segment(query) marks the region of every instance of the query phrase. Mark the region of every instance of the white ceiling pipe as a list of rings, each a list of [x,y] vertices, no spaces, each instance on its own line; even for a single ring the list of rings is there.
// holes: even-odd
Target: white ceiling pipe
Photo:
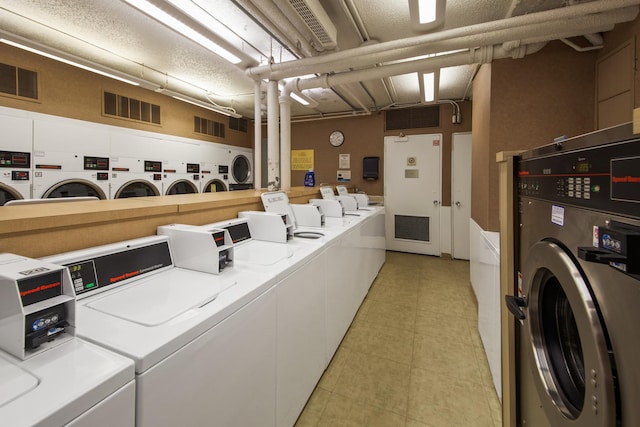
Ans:
[[[616,23],[632,21],[637,16],[638,8],[626,8],[602,14],[584,16],[565,21],[557,21],[495,31],[431,43],[423,46],[404,48],[397,48],[385,53],[362,53],[368,46],[356,48],[341,52],[349,55],[349,61],[329,61],[316,65],[305,65],[306,59],[291,62],[288,69],[272,73],[272,77],[278,79],[304,74],[328,72],[347,68],[345,64],[352,68],[371,66],[382,61],[387,61],[410,58],[420,55],[503,43],[507,41],[532,38],[540,35],[544,36],[563,33],[568,29],[575,30],[575,34],[593,33],[596,26],[608,25],[612,28]],[[328,54],[321,58],[326,58],[334,54]],[[273,64],[277,67],[281,64]]]
[[[352,90],[345,85],[341,85],[341,90],[347,94],[350,97],[355,100],[358,105],[359,103],[359,105],[365,114],[369,115],[372,113],[371,112],[365,104],[354,94]]]
[[[342,61],[351,60],[360,55],[375,54],[382,54],[397,49],[414,47],[448,39],[484,33],[526,25],[542,24],[553,20],[560,21],[574,18],[580,16],[610,11],[640,4],[640,0],[596,0],[596,1],[509,18],[501,20],[447,30],[435,33],[386,42],[310,58],[248,68],[245,72],[250,76],[256,78],[269,78],[274,72],[285,72],[293,68],[308,66],[316,67],[328,63],[338,63]],[[303,74],[297,71],[293,74],[289,73],[288,77]]]

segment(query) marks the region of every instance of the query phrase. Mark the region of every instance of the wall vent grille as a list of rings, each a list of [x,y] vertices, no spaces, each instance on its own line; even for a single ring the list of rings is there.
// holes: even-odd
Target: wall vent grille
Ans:
[[[229,128],[233,130],[241,131],[246,133],[248,129],[248,120],[243,118],[236,118],[230,117],[229,120]]]
[[[395,229],[394,237],[397,239],[430,242],[429,229],[429,217],[423,217],[400,215],[394,215],[394,231]]]
[[[196,116],[194,116],[194,132],[196,133],[223,138],[225,137],[225,125],[222,123],[208,119]]]
[[[440,106],[437,105],[423,107],[389,110],[386,111],[386,119],[385,124],[386,130],[412,129],[419,128],[436,128],[440,127]]]
[[[29,70],[8,64],[0,63],[0,93],[7,95],[34,100],[38,100],[38,74],[34,71]]]
[[[105,91],[103,99],[103,110],[105,115],[132,120],[140,122],[150,123],[160,125],[161,123],[161,111],[160,106],[128,97]]]

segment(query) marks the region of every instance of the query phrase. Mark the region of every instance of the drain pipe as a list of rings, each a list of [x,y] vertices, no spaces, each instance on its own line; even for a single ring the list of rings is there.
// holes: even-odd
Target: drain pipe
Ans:
[[[634,14],[629,20],[633,20],[638,11],[637,7],[629,8],[640,4],[640,0],[597,0],[571,6],[518,16],[501,20],[495,21],[397,40],[364,46],[339,52],[297,60],[248,68],[245,72],[252,77],[279,79],[315,72],[329,72],[338,64],[344,65],[345,61],[353,67],[361,66],[405,58],[409,56],[403,49],[420,48],[424,54],[424,48],[435,43],[458,38],[495,32],[499,30],[514,31],[523,26],[529,26],[529,30],[536,30],[535,34],[541,34],[541,25],[554,22],[566,27],[580,17],[589,18],[596,25],[602,17],[594,14],[622,9],[622,14]],[[366,64],[361,64],[360,56],[368,56]],[[517,39],[522,37],[511,37],[499,42]],[[374,56],[376,61],[370,61]]]
[[[279,121],[278,96],[278,82],[274,80],[270,80],[267,85],[267,108],[268,158],[268,187],[269,191],[275,191],[280,188],[280,184],[279,135],[278,125]]]
[[[256,80],[254,84],[254,160],[254,187],[258,189],[262,188],[262,173],[261,169],[262,163],[262,126],[261,89],[261,80]]]

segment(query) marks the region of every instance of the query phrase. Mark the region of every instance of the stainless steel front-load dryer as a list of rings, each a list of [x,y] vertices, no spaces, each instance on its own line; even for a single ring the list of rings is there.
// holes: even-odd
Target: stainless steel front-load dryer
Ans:
[[[640,137],[632,136],[630,124],[566,140],[522,154],[517,164],[517,178],[519,222],[519,284],[513,295],[505,297],[510,310],[520,320],[517,330],[516,398],[518,424],[522,426],[552,427],[640,426],[640,363],[640,334],[637,329],[640,324]]]

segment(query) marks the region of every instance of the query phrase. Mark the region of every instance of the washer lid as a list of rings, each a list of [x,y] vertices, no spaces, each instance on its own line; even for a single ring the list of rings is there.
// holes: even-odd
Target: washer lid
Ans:
[[[290,258],[294,255],[298,248],[289,245],[285,243],[274,243],[253,240],[242,245],[239,245],[234,248],[234,261],[261,266],[271,266]]]
[[[87,304],[87,307],[118,318],[145,326],[155,326],[165,323],[189,310],[200,307],[214,300],[221,291],[234,284],[233,279],[226,279],[219,276],[211,276],[204,280],[202,273],[184,269],[175,268],[168,271],[140,280],[118,292],[106,292],[105,296]]]
[[[15,365],[1,358],[0,359],[0,377],[2,380],[0,383],[0,408],[6,404],[33,389],[38,385],[38,379],[32,375]]]

